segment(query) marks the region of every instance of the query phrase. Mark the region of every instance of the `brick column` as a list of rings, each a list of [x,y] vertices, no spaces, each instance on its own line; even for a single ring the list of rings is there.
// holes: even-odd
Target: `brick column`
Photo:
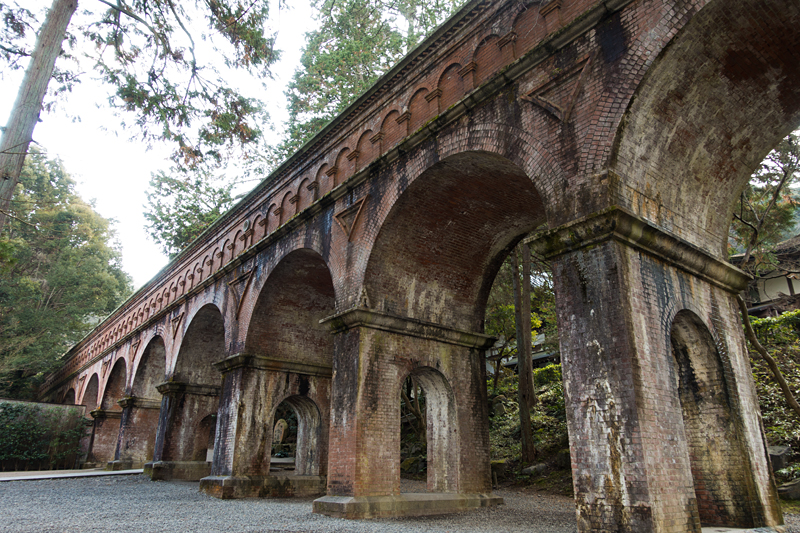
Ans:
[[[254,496],[272,496],[277,497],[317,495],[324,494],[330,405],[330,387],[331,367],[322,365],[281,360],[267,357],[238,354],[214,364],[223,374],[223,385],[220,403],[214,458],[211,475],[201,480],[201,491],[220,498],[236,498]],[[299,435],[297,460],[295,475],[287,476],[270,475],[270,468],[273,425],[272,417],[278,405],[288,397],[296,397],[301,405],[306,399],[317,417],[313,434]],[[299,412],[298,423],[305,426],[304,412]]]
[[[161,402],[157,400],[130,396],[116,402],[122,407],[122,414],[115,458],[108,466],[113,470],[122,470],[134,468],[141,468],[147,461],[152,461],[157,431]]]
[[[205,457],[196,455],[196,443],[198,426],[203,418],[211,414],[216,414],[220,387],[208,385],[198,385],[171,381],[160,384],[156,388],[162,395],[162,400],[152,462],[145,465],[145,472],[154,479],[174,479],[199,480],[210,473],[210,464]]]
[[[672,322],[677,312],[688,308],[709,323],[718,340],[715,352],[725,372],[732,416],[738,425],[743,455],[720,457],[719,472],[735,472],[743,482],[732,489],[738,493],[716,496],[743,508],[738,527],[771,526],[781,523],[766,458],[755,395],[740,324],[732,298],[747,284],[744,273],[691,245],[616,207],[545,233],[530,243],[553,263],[573,474],[579,531],[670,532],[700,532],[700,523],[687,436],[677,385],[678,381],[670,340]]]
[[[91,442],[88,458],[90,462],[103,466],[108,462],[113,461],[119,434],[122,412],[102,409],[96,409],[90,413],[94,420]]]
[[[484,352],[495,340],[485,335],[456,330],[439,325],[377,312],[357,307],[326,320],[336,334],[331,403],[331,425],[327,496],[314,501],[314,512],[349,518],[410,515],[447,512],[500,503],[502,499],[491,496],[491,485]],[[426,391],[429,407],[428,494],[400,495],[400,389],[405,377],[417,371],[430,388]]]

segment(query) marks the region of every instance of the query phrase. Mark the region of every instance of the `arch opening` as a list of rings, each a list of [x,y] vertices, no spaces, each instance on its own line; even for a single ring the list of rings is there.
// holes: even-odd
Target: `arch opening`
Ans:
[[[420,421],[424,426],[427,488],[428,492],[458,493],[459,481],[459,471],[458,467],[460,446],[458,438],[458,421],[455,397],[449,383],[443,374],[432,367],[421,367],[413,370],[402,382],[401,389],[398,394],[398,403],[411,401],[416,405],[409,410],[421,410],[413,416],[424,418]],[[416,389],[410,395],[408,389]],[[402,430],[398,426],[398,433]]]
[[[391,314],[432,322],[468,331],[482,332],[486,302],[494,279],[504,259],[521,239],[547,220],[543,200],[533,182],[519,166],[502,156],[493,153],[472,151],[454,155],[431,166],[404,190],[383,223],[368,262],[364,283],[372,308]]]
[[[335,297],[332,277],[325,262],[317,252],[309,249],[300,249],[287,254],[271,272],[258,297],[249,326],[245,344],[245,353],[289,361],[330,365],[333,357],[333,338],[327,326],[320,324],[320,320],[335,313]]]
[[[320,450],[321,422],[322,418],[315,402],[306,396],[292,395],[283,400],[275,409],[271,416],[270,425],[273,429],[272,446],[271,471],[292,470],[295,476],[320,476],[320,467],[321,455]]]
[[[697,515],[702,526],[754,527],[756,521],[753,515],[754,483],[744,449],[741,432],[728,389],[723,363],[711,333],[699,317],[690,311],[685,310],[678,313],[673,321],[670,333],[675,384],[678,392],[697,507]]]

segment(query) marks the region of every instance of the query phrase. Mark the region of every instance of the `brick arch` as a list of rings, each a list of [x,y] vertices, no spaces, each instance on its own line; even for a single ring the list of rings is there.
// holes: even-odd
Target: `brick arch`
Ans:
[[[290,201],[293,195],[292,191],[287,191],[283,196],[281,203],[280,224],[282,225],[292,217],[294,213],[294,205]]]
[[[332,177],[335,186],[343,182],[348,178],[353,175],[355,166],[352,159],[347,158],[351,152],[350,147],[345,147],[339,151],[335,161],[336,172]]]
[[[478,87],[485,81],[492,77],[504,64],[504,60],[502,51],[498,45],[500,38],[497,34],[491,34],[482,39],[475,51],[472,60],[475,64],[474,77],[474,87]]]
[[[356,149],[359,153],[358,157],[356,161],[358,170],[366,166],[378,156],[379,152],[380,142],[374,143],[371,140],[375,134],[372,129],[368,129],[363,132],[359,138]]]
[[[179,345],[174,348],[175,354],[174,360],[167,370],[168,376],[172,380],[204,385],[217,385],[221,378],[217,370],[213,368],[212,363],[222,359],[225,353],[226,330],[223,315],[219,307],[212,303],[205,303],[197,306],[190,316],[184,318],[186,325]]]
[[[297,208],[298,212],[302,212],[306,208],[312,204],[314,200],[314,189],[309,189],[309,185],[312,183],[309,177],[305,177],[300,183],[298,189],[298,197]]]
[[[438,98],[438,111],[441,113],[457,102],[468,92],[470,85],[468,85],[460,74],[462,67],[461,63],[453,63],[444,68],[440,76],[437,85],[437,89],[442,92]]]
[[[65,393],[60,403],[68,405],[72,405],[76,404],[76,395],[74,387],[69,387]]]
[[[286,403],[294,412],[298,420],[297,437],[297,444],[295,454],[295,475],[319,475],[324,472],[324,466],[327,462],[326,451],[326,446],[319,445],[326,440],[323,436],[327,428],[323,428],[322,421],[328,417],[323,417],[319,407],[312,397],[288,393],[276,399],[273,409],[268,418],[271,422],[271,427],[276,426],[275,415],[282,404]]]
[[[697,509],[690,513],[703,525],[754,527],[763,522],[764,517],[756,512],[758,498],[750,464],[744,446],[741,422],[738,418],[734,395],[726,376],[732,376],[717,348],[717,344],[705,322],[694,312],[685,309],[678,312],[673,319],[669,338],[671,346],[671,375],[676,396],[673,400],[682,414],[688,458],[695,491]],[[737,461],[727,461],[721,458],[737,457]]]
[[[407,125],[403,122],[398,124],[398,120],[401,116],[401,112],[395,109],[388,112],[382,121],[380,133],[382,134],[381,142],[381,151],[384,152],[390,149],[406,136],[407,132]]]
[[[314,249],[298,246],[276,260],[272,269],[263,276],[251,290],[256,297],[250,317],[242,317],[242,321],[248,323],[245,337],[245,353],[257,355],[267,355],[283,360],[324,364],[330,364],[333,354],[333,340],[328,326],[320,324],[320,320],[336,313],[336,295],[330,270],[322,255]]]
[[[416,131],[434,115],[436,114],[436,103],[426,98],[429,92],[427,88],[419,88],[413,95],[409,101],[407,108],[410,114],[408,130],[410,134]]]
[[[520,56],[540,42],[547,32],[544,18],[539,14],[539,6],[533,5],[528,5],[517,15],[513,23],[513,30],[516,34],[516,40],[514,44],[516,48],[516,55]]]
[[[327,163],[323,163],[317,171],[315,178],[316,181],[319,185],[320,196],[323,196],[329,192],[333,189],[333,181],[329,175],[328,177],[328,171],[330,167]]]
[[[93,372],[88,378],[80,397],[80,405],[86,405],[86,413],[88,417],[90,412],[96,409],[98,405],[99,395],[99,376],[97,372]]]
[[[614,133],[614,143],[606,148],[608,164],[633,190],[648,191],[649,202],[626,198],[634,212],[661,225],[720,257],[724,257],[728,229],[734,204],[752,172],[780,139],[800,124],[800,61],[796,58],[800,45],[800,5],[790,0],[777,0],[770,10],[761,9],[752,1],[732,4],[723,0],[711,0],[678,31],[672,13],[665,11],[651,34],[664,36],[660,41],[630,43],[631,56],[623,55],[629,62],[642,62],[649,67],[633,94],[625,90],[614,99],[614,90],[597,106],[599,110],[611,105],[626,107],[624,116],[604,128],[598,124],[587,136],[587,142]],[[601,167],[603,159],[586,160],[587,174]],[[694,227],[672,227],[672,220],[681,218]],[[793,58],[786,50],[795,50]]]
[[[154,387],[166,379],[166,371],[167,353],[165,340],[161,335],[153,334],[146,343],[142,343],[140,351],[134,358],[131,367],[131,374],[132,378],[130,388],[133,396],[159,399],[160,395]]]
[[[547,221],[544,200],[531,179],[522,168],[500,155],[482,151],[463,151],[428,166],[401,191],[390,207],[382,206],[385,215],[371,248],[363,283],[373,309],[387,313],[435,323],[467,331],[482,331],[485,303],[495,275],[505,257],[522,237]],[[374,210],[370,218],[379,218]]]
[[[107,410],[120,411],[121,407],[116,403],[126,395],[127,383],[127,367],[125,358],[119,356],[114,363],[104,386],[102,395],[101,408]]]

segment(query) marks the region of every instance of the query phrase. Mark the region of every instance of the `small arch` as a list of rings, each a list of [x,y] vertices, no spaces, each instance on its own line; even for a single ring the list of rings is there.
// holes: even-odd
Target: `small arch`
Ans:
[[[516,34],[516,55],[520,56],[540,42],[546,33],[546,27],[544,19],[539,12],[538,6],[529,5],[525,7],[516,17],[513,24],[513,30]]]
[[[285,193],[281,202],[280,225],[282,225],[294,216],[294,205],[290,202],[293,195],[291,191]]]
[[[683,310],[675,314],[670,331],[673,377],[682,415],[692,479],[695,490],[697,510],[691,514],[698,517],[701,526],[755,527],[755,518],[752,514],[757,498],[747,456],[744,449],[740,427],[730,394],[724,363],[711,333],[700,317],[691,311]]]
[[[392,110],[387,114],[382,123],[381,128],[381,132],[383,136],[381,140],[381,152],[385,152],[394,147],[397,143],[407,135],[407,126],[405,122],[398,122],[401,116],[400,110]]]
[[[474,87],[477,87],[492,77],[495,73],[499,71],[503,64],[503,57],[501,49],[497,44],[499,40],[499,36],[495,34],[491,34],[483,39],[476,49],[473,58],[475,64],[474,79]]]
[[[279,213],[276,213],[277,206],[274,202],[269,206],[266,217],[265,230],[265,235],[271,234],[280,224],[280,220]]]
[[[379,155],[379,143],[370,142],[375,133],[370,128],[361,135],[357,144],[358,157],[355,162],[355,170],[357,170],[365,167]]]
[[[124,358],[119,358],[114,364],[106,384],[101,404],[101,409],[113,411],[121,411],[122,409],[117,402],[125,396],[126,392],[126,382],[127,378],[126,371],[126,364]]]
[[[354,164],[352,160],[349,156],[351,151],[349,147],[345,147],[339,151],[335,162],[336,172],[332,177],[334,181],[334,187],[343,182],[348,178],[354,174]]]
[[[304,178],[301,182],[298,189],[298,198],[297,206],[298,212],[301,212],[312,204],[314,200],[313,196],[314,190],[309,188],[309,184],[313,182],[308,178]]]
[[[73,388],[69,388],[69,389],[64,396],[61,402],[62,404],[69,405],[74,405],[75,403],[75,389]]]
[[[405,385],[407,379],[419,384],[424,392],[426,417],[427,457],[427,488],[429,492],[457,492],[459,484],[459,458],[458,421],[455,397],[449,383],[443,374],[434,368],[425,366],[414,369],[401,383],[401,387]],[[397,391],[397,405],[401,402],[402,390]]]
[[[454,63],[444,69],[438,81],[437,88],[441,91],[441,95],[437,100],[439,101],[438,110],[441,113],[460,100],[467,93],[467,86],[463,78],[459,73],[462,67],[460,63]]]
[[[319,169],[316,174],[316,181],[319,185],[319,195],[323,196],[329,192],[333,189],[333,181],[327,174],[329,167],[328,163],[324,163]]]
[[[432,114],[431,110],[436,108],[436,104],[426,98],[429,92],[427,88],[422,88],[417,90],[409,101],[408,110],[410,114],[408,131],[412,133],[416,131],[424,124],[425,124]]]
[[[191,459],[193,461],[208,462],[212,462],[213,458],[214,444],[217,416],[215,412],[202,418],[194,432]]]
[[[244,242],[242,238],[242,230],[237,230],[233,237],[232,246],[232,259],[238,256],[242,252],[244,251]]]
[[[81,400],[81,404],[86,406],[86,412],[87,418],[92,411],[93,411],[97,408],[99,389],[99,378],[97,373],[94,373],[89,379],[82,396]]]
[[[295,475],[320,475],[320,464],[321,460],[320,445],[320,439],[322,431],[320,411],[315,402],[306,396],[294,395],[286,398],[276,407],[271,416],[270,427],[274,428],[277,421],[276,415],[285,411],[286,407],[290,408],[296,418],[297,426],[290,439],[294,441],[295,449]]]

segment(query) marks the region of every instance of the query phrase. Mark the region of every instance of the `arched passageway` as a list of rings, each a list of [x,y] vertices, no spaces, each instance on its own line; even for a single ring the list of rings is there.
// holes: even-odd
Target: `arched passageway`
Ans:
[[[320,320],[335,313],[335,297],[332,279],[326,263],[318,253],[310,249],[298,249],[284,256],[269,274],[259,293],[248,329],[243,353],[234,355],[219,365],[224,375],[223,400],[212,475],[201,483],[201,490],[222,497],[316,495],[324,492],[327,466],[331,363],[333,351],[333,339],[327,326],[320,324]],[[285,400],[295,412],[300,423],[297,446],[297,467],[289,477],[270,473],[274,410]],[[229,402],[226,398],[243,398],[241,402]]]
[[[701,319],[694,313],[685,310],[678,313],[673,321],[670,333],[674,371],[675,387],[679,396],[686,442],[697,506],[696,512],[701,526],[727,526],[752,527],[763,521],[763,517],[753,518],[757,498],[750,464],[742,444],[741,422],[737,421],[725,376],[726,372],[714,339]]]
[[[70,388],[65,394],[61,403],[67,405],[74,405],[76,400],[76,396],[74,388]]]
[[[120,430],[120,424],[122,413],[122,407],[117,403],[125,397],[125,391],[127,374],[125,359],[119,358],[114,364],[106,383],[100,407],[90,412],[94,418],[94,425],[89,460],[103,466],[114,459]]]
[[[454,393],[442,373],[430,367],[415,368],[402,383],[401,388],[409,379],[413,384],[421,387],[424,400],[426,430],[427,492],[457,492],[458,484],[458,469],[453,466],[458,464],[459,438],[457,410]]]
[[[197,311],[186,330],[176,361],[174,371],[167,381],[158,385],[157,389],[162,395],[159,424],[154,448],[153,461],[145,467],[153,479],[176,479],[198,480],[209,474],[211,466],[207,459],[207,446],[209,431],[214,431],[220,388],[221,376],[212,364],[224,358],[225,350],[225,331],[222,315],[216,306],[209,304]]]
[[[115,469],[124,469],[139,468],[153,459],[161,402],[161,396],[156,387],[165,381],[166,350],[163,338],[155,335],[148,343],[141,355],[136,367],[136,373],[133,380],[130,396],[126,397],[121,404],[123,408],[119,442],[115,460],[111,466]]]

